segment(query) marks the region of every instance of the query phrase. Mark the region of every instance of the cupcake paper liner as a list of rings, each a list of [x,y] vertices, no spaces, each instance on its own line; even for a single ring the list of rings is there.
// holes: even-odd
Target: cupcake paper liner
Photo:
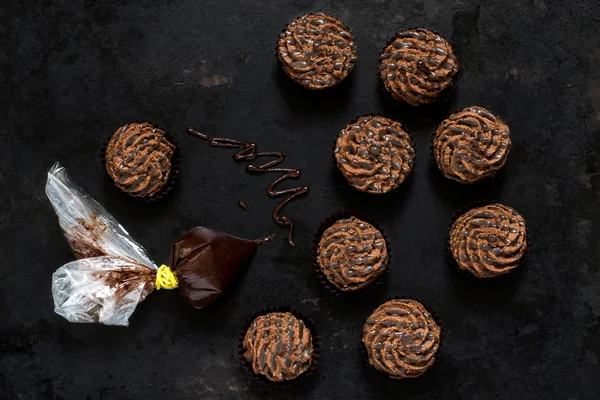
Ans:
[[[279,388],[290,388],[308,379],[313,374],[319,363],[321,354],[320,349],[320,338],[316,326],[312,320],[301,313],[290,307],[277,306],[266,308],[256,312],[250,316],[240,331],[238,336],[237,353],[238,359],[241,365],[248,373],[254,381],[275,386]],[[310,331],[312,339],[313,350],[312,361],[310,367],[296,378],[290,380],[278,381],[280,382],[270,380],[262,374],[256,374],[253,370],[251,363],[245,359],[244,354],[243,341],[248,330],[255,319],[261,316],[276,312],[289,312],[297,318],[303,321],[305,325]]]
[[[458,78],[462,69],[460,60],[455,51],[454,55],[457,57],[457,62],[459,67],[457,73],[453,76],[451,85],[443,91],[430,103],[423,104],[416,106],[410,104],[403,100],[399,100],[394,97],[391,90],[385,84],[381,76],[379,68],[381,57],[387,47],[393,43],[397,37],[398,33],[408,30],[421,29],[426,29],[444,38],[444,36],[435,31],[428,28],[420,27],[412,27],[397,31],[393,37],[387,41],[385,46],[381,50],[380,56],[377,61],[377,72],[380,89],[386,94],[386,98],[392,103],[398,104],[399,103],[404,104],[407,106],[416,108],[430,106],[436,103],[447,101],[452,95],[457,85]],[[451,45],[453,44],[448,41]]]
[[[388,238],[383,229],[369,218],[359,213],[339,212],[330,215],[319,226],[314,237],[311,252],[311,257],[313,268],[318,279],[329,292],[339,297],[344,296],[361,295],[372,291],[376,288],[380,287],[388,276],[391,267],[392,255],[392,250]],[[328,280],[318,263],[317,259],[319,242],[325,230],[331,226],[339,219],[344,219],[351,217],[355,217],[370,224],[378,230],[382,235],[386,243],[386,247],[388,255],[387,265],[384,271],[372,282],[363,288],[355,290],[347,291],[340,290]]]
[[[528,226],[526,225],[525,233],[527,241],[527,246],[523,255],[519,261],[519,265],[511,271],[500,275],[483,278],[479,278],[468,271],[461,269],[453,256],[450,245],[450,234],[455,221],[461,216],[472,209],[482,207],[493,204],[505,204],[499,201],[483,200],[470,202],[465,206],[459,208],[453,215],[448,226],[448,230],[446,242],[446,254],[447,262],[454,267],[461,275],[479,282],[484,281],[492,281],[497,282],[520,273],[523,269],[525,265],[525,262],[531,248],[530,234]]]
[[[284,69],[285,74],[288,79],[293,82],[308,90],[318,92],[318,91],[330,89],[338,86],[342,83],[347,79],[353,71],[356,66],[356,60],[345,78],[338,82],[333,85],[325,87],[319,88],[313,88],[307,87],[303,85],[299,82],[290,77]],[[282,30],[281,34],[286,35],[286,29],[290,23],[295,21],[300,18],[306,16],[315,16],[320,13],[310,13],[308,14],[304,14],[294,18],[288,22]],[[278,46],[279,38],[275,47],[275,55],[283,70],[283,61],[279,54],[279,44]],[[323,13],[331,17],[336,19],[346,31],[350,32],[354,36],[352,32],[348,26],[342,21],[336,17],[329,14]],[[358,52],[356,52],[356,56],[358,60]],[[355,44],[357,42],[354,40]]]
[[[504,165],[499,169],[492,174],[486,177],[474,182],[470,182],[462,181],[448,177],[440,168],[435,158],[434,151],[434,144],[435,138],[437,131],[443,122],[451,115],[455,114],[459,112],[463,109],[468,107],[464,107],[454,111],[446,116],[436,127],[431,137],[429,148],[430,150],[430,162],[443,177],[451,181],[459,183],[465,185],[474,185],[487,180],[493,178],[504,169],[510,158],[511,151],[509,151]],[[511,149],[512,151],[512,144]]]
[[[106,170],[106,164],[105,155],[108,144],[114,133],[109,136],[105,141],[100,152],[100,161],[104,172],[106,176],[114,185],[119,191],[135,201],[140,202],[149,203],[157,201],[165,197],[173,188],[179,176],[180,168],[180,150],[178,145],[174,138],[169,133],[165,131],[165,138],[176,147],[171,161],[171,172],[168,180],[161,189],[161,191],[151,196],[139,197],[132,196],[118,188]],[[156,128],[161,129],[158,125],[148,122]],[[144,123],[141,121],[137,121],[137,120],[132,123]]]
[[[335,155],[335,151],[337,144],[338,135],[336,135],[333,145],[331,153],[332,161],[333,165],[338,172],[348,184],[349,186],[362,193],[369,195],[385,195],[393,192],[397,190],[404,185],[414,175],[413,171],[416,165],[417,159],[417,149],[413,138],[407,130],[405,126],[402,122],[392,118],[386,117],[380,114],[368,113],[359,116],[352,120],[343,127],[350,125],[354,124],[358,122],[360,118],[365,117],[381,117],[390,119],[400,124],[403,130],[407,133],[410,140],[410,144],[414,151],[413,161],[413,165],[410,171],[403,181],[395,188],[385,193],[371,193],[360,191],[350,184],[346,178],[339,169]],[[345,128],[339,130],[341,131]]]
[[[394,295],[379,303],[371,312],[371,313],[377,308],[388,301],[395,300],[412,300],[421,303],[429,313],[440,329],[440,339],[438,348],[435,355],[435,360],[431,367],[430,367],[420,376],[413,378],[405,378],[395,377],[377,369],[369,362],[368,354],[365,346],[362,340],[363,333],[361,333],[359,344],[363,360],[370,370],[375,372],[379,376],[401,382],[418,378],[433,368],[434,368],[443,352],[444,340],[444,333],[445,329],[438,314],[426,303],[417,298],[410,296],[404,296]],[[369,318],[366,316],[364,320],[365,321]]]

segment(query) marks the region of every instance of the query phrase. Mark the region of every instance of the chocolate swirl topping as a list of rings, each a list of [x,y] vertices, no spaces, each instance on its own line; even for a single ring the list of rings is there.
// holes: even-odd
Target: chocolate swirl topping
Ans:
[[[243,341],[244,358],[252,365],[254,373],[263,375],[271,381],[279,381],[295,379],[304,372],[308,370],[312,362],[313,354],[312,334],[303,322],[290,313],[286,312],[275,312],[256,318],[248,330]]]
[[[429,30],[422,28],[418,28],[399,32],[396,36],[384,49],[379,63],[380,76],[387,91],[397,100],[402,100],[413,106],[431,103],[445,90],[453,86],[453,77],[458,71],[458,62],[451,46],[443,37]]]
[[[273,157],[275,158],[260,165],[248,164],[246,167],[247,171],[254,172],[275,172],[283,174],[269,185],[267,189],[268,196],[275,197],[289,195],[279,203],[272,212],[272,216],[276,223],[280,225],[289,227],[288,241],[291,246],[296,246],[292,240],[293,234],[293,222],[289,217],[280,215],[282,208],[297,196],[307,193],[309,189],[308,185],[294,188],[278,190],[275,189],[280,183],[287,179],[300,177],[301,173],[300,169],[294,168],[276,168],[274,167],[285,160],[285,154],[278,152],[256,152],[256,143],[248,142],[241,142],[236,140],[224,138],[211,138],[206,135],[191,128],[187,128],[187,132],[202,139],[209,141],[209,145],[213,147],[230,148],[243,148],[232,157],[237,161],[252,161],[259,157]]]
[[[478,278],[485,278],[497,276],[508,272],[517,267],[527,248],[527,237],[525,219],[513,209],[501,204],[492,204],[483,207],[475,208],[460,216],[452,225],[449,243],[451,252],[460,269],[470,272]]]
[[[364,326],[362,341],[367,352],[369,363],[376,369],[387,374],[392,378],[411,378],[418,377],[428,369],[435,361],[435,356],[440,344],[441,330],[430,314],[420,302],[407,299],[396,299],[382,304],[370,315]]]
[[[462,110],[452,115],[439,126],[434,136],[433,143],[433,152],[436,163],[445,176],[462,183],[472,183],[493,175],[506,163],[511,146],[510,131],[508,126],[486,109],[474,106]]]
[[[318,244],[317,257],[317,262],[327,279],[337,288],[343,291],[351,291],[361,289],[368,285],[384,272],[387,267],[388,257],[386,242],[381,233],[370,224],[354,217],[338,220],[324,232]]]
[[[334,154],[337,166],[352,186],[361,191],[369,193],[386,193],[398,187],[405,179],[412,169],[414,162],[415,153],[410,136],[404,131],[400,123],[381,116],[363,116],[353,123],[348,124],[339,134],[336,143]]]
[[[168,181],[171,173],[171,161],[175,151],[175,146],[166,139],[165,132],[148,123],[132,123],[119,128],[112,136],[109,141],[105,153],[105,168],[110,177],[114,180],[116,186],[133,197],[147,197],[157,194]]]
[[[285,32],[281,34],[278,43],[278,57],[282,64],[284,71],[295,81],[310,89],[321,89],[333,86],[342,81],[353,69],[356,59],[356,46],[353,41],[353,37],[348,28],[338,20],[322,13],[311,15],[306,15],[295,20],[287,26]]]

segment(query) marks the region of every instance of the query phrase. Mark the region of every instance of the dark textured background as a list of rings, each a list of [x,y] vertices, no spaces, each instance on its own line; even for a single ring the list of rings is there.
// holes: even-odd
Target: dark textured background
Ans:
[[[289,0],[17,1],[4,0],[0,8],[0,134],[2,150],[0,220],[0,396],[4,399],[236,399],[281,398],[342,399],[350,398],[595,399],[600,398],[600,284],[599,245],[600,9],[593,0],[525,0],[517,2],[466,0],[293,1]],[[254,239],[273,231],[286,235],[269,217],[275,202],[264,194],[270,176],[248,176],[242,164],[234,164],[228,150],[214,149],[184,133],[188,125],[210,134],[257,141],[260,149],[286,151],[288,166],[303,168],[300,182],[312,185],[310,195],[290,204],[285,211],[297,222],[296,248],[289,248],[283,238],[259,251],[233,296],[207,310],[193,310],[173,292],[155,292],[136,309],[129,328],[71,324],[54,314],[49,282],[54,269],[73,259],[44,191],[46,172],[56,159],[63,163],[74,180],[112,212],[159,263],[167,260],[169,244],[198,223]],[[378,222],[389,235],[395,254],[388,281],[380,290],[357,298],[334,298],[319,285],[309,264],[309,250],[314,230],[329,213],[357,209]],[[256,310],[278,304],[292,306],[314,319],[323,340],[321,365],[309,381],[285,391],[251,383],[235,357],[236,336],[245,319]],[[358,345],[364,319],[381,301],[396,293],[420,298],[438,312],[444,324],[444,350],[432,369],[416,380],[400,383],[374,374],[362,363]],[[523,269],[499,280],[481,282],[461,275],[446,262],[444,250],[448,220],[459,207],[480,199],[500,200],[518,209],[527,219],[533,245]],[[379,50],[397,30],[421,25],[439,31],[452,42],[462,64],[456,92],[448,101],[418,110],[390,105],[378,90],[377,61]],[[405,122],[417,145],[418,159],[410,180],[389,196],[368,196],[352,190],[331,166],[331,146],[338,130],[357,115],[376,112]],[[135,203],[115,189],[105,177],[98,161],[100,145],[118,126],[133,120],[149,120],[170,131],[182,149],[182,172],[176,189],[166,201],[150,205]],[[446,180],[430,165],[429,142],[434,126],[455,109],[477,103],[501,115],[511,127],[514,146],[508,163],[498,177],[473,186],[461,186]],[[279,31],[296,16],[320,9],[338,17],[352,28],[358,46],[359,62],[348,80],[333,90],[311,93],[290,82],[278,66],[273,52]],[[242,199],[252,208],[248,214],[236,205]]]

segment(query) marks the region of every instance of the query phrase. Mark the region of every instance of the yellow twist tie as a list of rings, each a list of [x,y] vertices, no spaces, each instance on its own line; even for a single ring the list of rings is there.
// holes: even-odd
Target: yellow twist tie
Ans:
[[[160,290],[161,288],[168,289],[173,289],[178,287],[178,279],[173,271],[167,265],[163,264],[158,269],[156,277],[156,290]]]

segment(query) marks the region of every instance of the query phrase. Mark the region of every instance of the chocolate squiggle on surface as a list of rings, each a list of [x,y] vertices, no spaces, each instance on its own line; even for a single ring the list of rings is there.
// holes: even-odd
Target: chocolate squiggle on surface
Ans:
[[[261,316],[255,319],[246,333],[243,343],[244,357],[252,366],[254,373],[263,375],[271,381],[280,381],[294,379],[310,368],[312,361],[313,351],[312,336],[310,331],[303,322],[290,313],[286,312],[282,313],[277,312]]]
[[[472,183],[493,175],[506,164],[511,145],[510,131],[508,126],[486,109],[473,106],[459,111],[443,121],[436,131],[433,141],[433,152],[436,163],[445,176],[462,183]]]
[[[416,106],[433,102],[441,93],[453,85],[453,78],[458,71],[458,62],[451,46],[443,37],[429,30],[422,28],[418,28],[399,32],[390,44],[384,48],[379,64],[380,76],[385,87],[394,99],[404,101],[411,105]]]
[[[187,128],[187,132],[202,139],[209,141],[209,145],[213,147],[230,148],[242,148],[232,157],[237,161],[252,161],[260,157],[274,157],[274,159],[261,165],[247,164],[246,169],[251,172],[274,172],[283,174],[269,185],[267,189],[268,196],[275,197],[287,195],[273,210],[272,216],[276,223],[280,225],[289,227],[288,241],[291,246],[294,246],[293,238],[293,221],[288,217],[280,215],[282,208],[288,203],[296,197],[309,192],[309,186],[304,186],[287,189],[278,190],[274,189],[283,181],[290,178],[299,178],[301,174],[300,169],[294,168],[276,168],[274,167],[285,160],[285,154],[278,152],[257,152],[255,143],[249,142],[242,142],[235,140],[224,138],[212,138],[191,128]]]
[[[450,233],[450,239],[449,243],[451,252],[460,269],[467,271],[479,278],[488,278],[507,273],[517,267],[527,248],[527,237],[525,219],[513,209],[502,204],[492,204],[487,206],[472,209],[461,216],[453,223]]]
[[[322,13],[311,15],[306,15],[297,19],[289,24],[280,36],[278,43],[278,57],[287,75],[295,81],[310,89],[321,89],[333,86],[344,80],[352,70],[356,60],[356,47],[351,32],[338,20]]]
[[[369,363],[376,369],[387,374],[392,378],[413,378],[421,375],[434,363],[436,353],[439,348],[440,342],[441,330],[430,314],[421,303],[408,299],[396,299],[382,304],[370,315],[364,326],[362,341],[367,352]]]

